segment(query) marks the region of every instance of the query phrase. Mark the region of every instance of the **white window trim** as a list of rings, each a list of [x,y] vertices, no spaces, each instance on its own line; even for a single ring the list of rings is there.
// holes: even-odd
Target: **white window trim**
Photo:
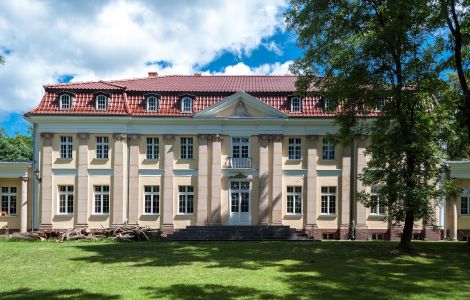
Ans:
[[[300,137],[296,138],[288,138],[288,150],[287,148],[288,156],[288,160],[295,161],[303,160],[302,159],[302,141]],[[289,149],[290,147],[294,147],[294,149],[297,147],[299,147],[299,151],[300,153],[299,158],[292,158],[290,157],[290,153]],[[298,139],[299,143],[298,144],[296,143],[291,143],[291,139],[293,141],[297,141]]]
[[[17,197],[18,191],[18,187],[14,186],[0,186],[0,201],[2,201],[3,196],[4,196],[8,197],[7,206],[7,215],[2,217],[16,217],[18,213],[17,209],[18,207],[18,195]],[[11,198],[13,196],[16,198],[15,203],[16,207],[15,208],[15,214],[10,214],[11,208],[12,207],[11,202]],[[7,187],[8,188],[8,192],[5,193],[1,191],[3,187]],[[15,193],[11,192],[11,188],[15,187],[16,191]]]
[[[376,104],[375,111],[382,111],[384,106],[385,106],[387,99],[385,98],[379,98],[381,99],[377,99]]]
[[[75,201],[74,196],[74,186],[72,185],[58,185],[57,188],[58,193],[57,194],[57,215],[64,215],[62,216],[73,215],[74,213],[74,206],[72,206],[72,212],[70,213],[67,212],[69,208],[68,203],[69,197],[72,196],[72,200],[73,202]],[[65,202],[65,210],[66,212],[60,212],[60,203],[61,201],[60,196],[63,195],[66,197]],[[61,192],[60,189],[61,186],[72,186],[72,192],[69,191]]]
[[[70,110],[72,109],[73,101],[72,96],[68,94],[61,94],[59,97],[59,106],[60,110]],[[64,107],[64,99],[67,98],[69,103],[69,105],[68,107]]]
[[[93,188],[93,215],[105,216],[110,215],[111,209],[111,202],[109,185],[94,185]],[[104,204],[104,196],[108,194],[108,204],[109,212],[105,213],[103,212]],[[101,212],[96,212],[97,207],[96,206],[96,196],[100,196],[101,208]],[[108,191],[98,191],[97,193],[96,188],[97,186],[104,187],[104,186],[108,186]]]
[[[290,112],[293,113],[301,113],[302,111],[302,101],[300,97],[292,97],[290,100]],[[294,101],[298,101],[298,109],[295,109],[294,105]]]
[[[102,160],[108,160],[109,158],[109,137],[105,136],[97,136],[96,139],[95,159]],[[101,150],[102,156],[104,156],[104,153],[106,153],[106,157],[100,157],[99,157],[98,153],[101,153],[98,151],[99,147],[99,146],[103,147],[103,150]],[[107,151],[104,151],[104,149],[105,145],[107,149]],[[100,143],[99,138],[103,139]],[[104,139],[106,139],[106,142],[104,142]]]
[[[194,149],[195,147],[194,142],[194,138],[190,137],[180,137],[180,160],[193,160],[194,158]],[[191,144],[187,143],[183,144],[183,139],[185,139],[189,142],[190,139],[192,142]],[[192,146],[191,151],[189,151],[189,146]],[[183,145],[185,145],[185,151],[183,151]],[[185,157],[183,157],[183,152],[185,155]],[[191,157],[189,157],[189,154],[191,154]]]
[[[59,138],[60,142],[59,153],[60,159],[66,160],[70,160],[73,159],[73,137],[71,136],[60,136]],[[62,149],[63,145],[65,148],[65,157],[62,156]],[[64,139],[65,141],[62,140]]]
[[[470,188],[463,188],[461,193],[460,196],[460,215],[465,217],[470,216]],[[467,214],[462,214],[462,199],[463,197],[467,198]]]
[[[336,216],[336,214],[338,207],[338,199],[337,194],[338,190],[337,186],[321,186],[320,189],[320,215],[325,216]],[[322,198],[323,196],[327,196],[327,213],[323,213],[322,210]],[[331,205],[330,207],[331,202],[330,197],[333,196],[335,197],[335,213],[331,213]],[[321,191],[321,188],[324,187],[328,188],[328,192],[325,193]],[[329,188],[331,187],[335,187],[335,193],[333,193],[329,192]]]
[[[155,96],[151,95],[153,96],[148,96],[146,99],[146,111],[149,112],[158,112],[159,110],[159,98],[156,96]],[[150,109],[150,100],[155,100],[155,107],[154,109]]]
[[[336,146],[332,141],[325,139],[323,139],[322,150],[321,157],[323,161],[335,161],[336,159]],[[330,157],[331,150],[330,147],[334,150],[332,152],[333,154],[333,158]],[[327,147],[326,152],[327,150],[327,156],[323,155],[325,154],[325,146]]]
[[[146,140],[146,160],[159,160],[160,153],[159,148],[160,145],[158,137],[147,137]],[[149,158],[149,146],[151,146],[154,152],[152,157]],[[153,140],[151,141],[153,142],[149,144],[149,139]],[[156,143],[153,143],[154,142]]]
[[[194,215],[195,206],[195,202],[194,187],[191,185],[182,185],[178,187],[178,211],[177,215],[180,215],[185,216],[185,215],[189,216]],[[188,200],[187,196],[188,196],[191,195],[193,196],[193,212],[191,213],[187,213],[188,207]],[[179,202],[180,200],[180,196],[185,196],[185,211],[187,212],[180,212],[180,207]],[[182,192],[180,192],[180,187],[183,187],[181,186],[188,187],[192,187],[194,191],[190,192],[186,192],[188,191]]]
[[[287,186],[286,189],[287,190],[286,195],[287,195],[286,200],[286,214],[289,215],[294,216],[298,216],[303,214],[303,205],[302,190],[302,186]],[[289,196],[293,196],[293,212],[288,212],[288,204],[287,206]],[[300,212],[298,213],[294,212],[296,211],[296,203],[295,198],[296,196],[300,197]],[[287,188],[291,187],[293,188],[293,192],[289,192]],[[300,187],[300,192],[296,192],[295,189],[296,188],[297,188]]]
[[[192,113],[193,111],[193,99],[190,97],[183,97],[181,101],[181,112],[184,113]],[[189,110],[185,110],[185,100],[189,100],[190,105]]]
[[[246,145],[248,146],[248,157],[246,158],[250,159],[251,157],[251,144],[250,137],[244,136],[232,136],[230,140],[231,143],[230,148],[230,157],[234,158],[233,149],[234,149],[234,145],[238,145],[240,146],[245,145],[245,143],[239,142],[234,142],[234,139],[238,138],[243,139],[248,139],[248,143]],[[240,156],[241,154],[241,149],[240,151]]]
[[[382,213],[380,213],[380,208],[384,205],[382,204],[381,206],[381,198],[383,198],[383,194],[382,196],[378,191],[374,191],[372,187],[371,192],[371,197],[376,196],[377,198],[378,203],[373,207],[370,208],[370,215],[373,216],[379,216],[381,217],[386,216],[386,210]],[[373,210],[374,208],[376,211],[375,213]]]
[[[95,98],[95,109],[99,111],[106,111],[108,108],[108,97],[104,95],[97,95]],[[99,102],[102,100],[104,100],[104,108],[100,108],[99,106]]]
[[[157,187],[157,191],[155,192],[147,192],[145,191],[145,187],[150,186],[150,185],[145,185],[144,187],[144,196],[143,201],[144,199],[143,210],[143,215],[150,216],[156,216],[160,215],[160,211],[161,207],[160,202],[160,186],[156,185],[151,185],[151,188],[152,187],[156,186]],[[147,213],[145,212],[145,208],[146,196],[151,196],[153,199],[153,196],[158,196],[158,201],[157,199],[158,205],[158,212],[154,213]],[[153,204],[153,200],[152,198],[151,205],[152,210],[154,210]]]
[[[329,98],[325,98],[324,96],[323,101],[323,108],[324,112],[328,113],[332,113],[334,109],[333,106],[332,102]]]

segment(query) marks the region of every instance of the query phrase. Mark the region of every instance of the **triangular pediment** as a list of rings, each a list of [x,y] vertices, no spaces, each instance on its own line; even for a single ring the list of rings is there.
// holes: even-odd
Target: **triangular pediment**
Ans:
[[[238,92],[194,114],[194,117],[201,118],[233,118],[235,119],[240,118],[244,119],[249,118],[287,118],[288,116],[284,113],[248,94],[244,92]]]

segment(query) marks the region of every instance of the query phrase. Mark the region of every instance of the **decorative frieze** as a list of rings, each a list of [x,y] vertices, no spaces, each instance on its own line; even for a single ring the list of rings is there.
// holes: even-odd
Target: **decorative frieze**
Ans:
[[[174,142],[175,138],[175,135],[170,135],[166,134],[162,136],[164,137],[163,138],[164,142],[169,143]]]
[[[41,133],[41,137],[42,137],[44,141],[43,142],[44,146],[51,146],[52,144],[52,140],[54,136],[54,133],[50,133],[46,132],[48,133]]]
[[[122,141],[126,139],[127,138],[127,134],[123,133],[115,133],[114,135],[113,133],[113,138],[117,141]]]
[[[88,140],[90,135],[87,133],[78,133],[77,136],[80,141],[86,141]]]

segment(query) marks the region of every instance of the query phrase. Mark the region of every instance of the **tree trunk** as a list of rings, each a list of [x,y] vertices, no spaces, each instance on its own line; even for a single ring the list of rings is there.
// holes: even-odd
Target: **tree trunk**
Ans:
[[[401,237],[399,248],[403,251],[409,252],[411,249],[411,242],[413,233],[414,223],[414,214],[412,211],[408,210],[405,217],[405,222],[403,231]]]

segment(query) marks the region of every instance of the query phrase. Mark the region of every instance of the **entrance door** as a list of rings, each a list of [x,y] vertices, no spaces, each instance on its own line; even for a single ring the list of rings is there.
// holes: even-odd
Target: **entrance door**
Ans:
[[[229,206],[230,210],[229,221],[229,225],[251,225],[251,191],[250,182],[245,180],[230,180],[229,201],[230,201]]]

